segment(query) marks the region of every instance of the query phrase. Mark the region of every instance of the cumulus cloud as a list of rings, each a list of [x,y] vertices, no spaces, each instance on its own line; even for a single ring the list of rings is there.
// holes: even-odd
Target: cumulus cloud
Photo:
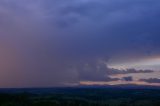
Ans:
[[[148,1],[109,0],[67,0],[1,0],[0,3],[0,51],[2,51],[0,55],[0,75],[1,75],[0,79],[1,86],[56,86],[63,85],[66,83],[77,83],[82,80],[97,81],[104,81],[118,80],[116,79],[111,79],[108,75],[115,74],[141,73],[150,72],[152,71],[126,70],[109,69],[106,65],[108,60],[114,56],[120,54],[141,56],[142,55],[153,55],[160,52],[159,47],[159,29],[160,25],[159,16],[159,7],[160,3],[156,0]],[[106,63],[99,63],[99,58],[105,59]]]

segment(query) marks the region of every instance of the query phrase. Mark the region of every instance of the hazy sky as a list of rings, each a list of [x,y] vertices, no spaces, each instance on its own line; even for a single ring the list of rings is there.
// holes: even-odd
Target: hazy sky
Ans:
[[[116,84],[131,84],[154,85],[160,86],[160,29],[160,0],[0,0],[0,87],[42,87],[65,86],[87,85],[98,84],[102,85],[109,84],[113,85]]]

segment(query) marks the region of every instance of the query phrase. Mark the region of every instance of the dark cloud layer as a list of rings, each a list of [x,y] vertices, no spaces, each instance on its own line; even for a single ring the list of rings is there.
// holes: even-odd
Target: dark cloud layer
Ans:
[[[116,79],[111,79],[108,75],[120,73],[124,74],[131,73],[139,73],[139,70],[127,70],[127,71],[111,69],[107,67],[103,64],[99,64],[99,61],[105,61],[106,65],[109,59],[117,55],[123,56],[126,55],[136,56],[153,55],[160,53],[159,32],[160,23],[159,19],[160,15],[160,1],[156,0],[144,0],[140,1],[130,0],[89,0],[26,0],[1,0],[0,3],[0,51],[4,51],[0,55],[0,66],[1,74],[0,86],[43,86],[58,86],[70,83],[77,83],[80,81],[107,81],[118,80]],[[151,71],[140,71],[140,73],[149,72]]]
[[[151,78],[147,79],[140,79],[140,81],[143,81],[149,83],[160,83],[160,79],[156,78]]]
[[[133,80],[132,76],[127,76],[129,77],[123,77],[123,80],[126,81],[133,81]]]
[[[112,68],[108,68],[104,69],[107,70],[107,74],[109,75],[122,74],[127,74],[140,73],[152,73],[155,71],[151,70],[140,70],[132,69],[120,70]]]

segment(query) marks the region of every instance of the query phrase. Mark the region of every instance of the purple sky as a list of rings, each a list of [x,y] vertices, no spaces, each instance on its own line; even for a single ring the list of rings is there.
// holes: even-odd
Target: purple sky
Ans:
[[[156,0],[143,0],[139,1],[135,0],[1,0],[0,3],[0,87],[43,87],[66,86],[74,86],[82,84],[129,84],[156,85],[160,86],[160,35],[159,37],[160,31],[160,1]]]

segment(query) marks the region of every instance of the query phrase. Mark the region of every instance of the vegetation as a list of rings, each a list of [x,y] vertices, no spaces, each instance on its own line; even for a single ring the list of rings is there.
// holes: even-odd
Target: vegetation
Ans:
[[[19,90],[12,92],[6,92],[0,93],[0,106],[160,106],[160,90],[152,89],[115,89],[95,88],[68,88],[60,89],[56,88],[58,89],[41,89],[37,91],[38,90],[23,90],[20,92],[16,92]]]

